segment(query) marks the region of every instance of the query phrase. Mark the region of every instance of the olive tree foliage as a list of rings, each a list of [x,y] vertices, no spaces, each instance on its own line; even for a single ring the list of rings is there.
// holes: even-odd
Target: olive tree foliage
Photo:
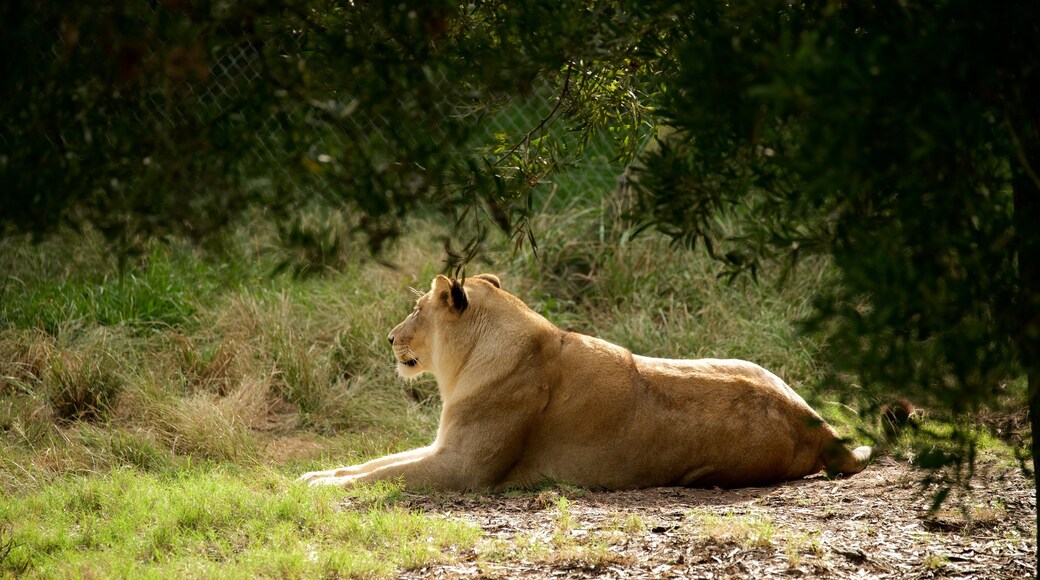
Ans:
[[[643,209],[660,227],[686,243],[702,242],[734,272],[755,272],[764,260],[782,259],[791,267],[806,253],[830,254],[841,273],[841,282],[817,298],[813,327],[827,332],[836,370],[848,372],[864,387],[905,394],[960,414],[993,403],[1010,380],[1028,373],[1034,422],[1040,376],[1040,285],[1037,279],[1040,189],[1040,65],[1032,48],[1040,31],[1040,9],[1030,2],[979,4],[953,0],[926,5],[891,2],[855,3],[698,3],[669,40],[670,49],[658,113],[675,131],[645,163]],[[972,440],[964,437],[962,452],[929,456],[931,462],[972,464]],[[736,223],[724,231],[716,217],[724,212]]]
[[[645,66],[635,44],[663,15],[626,12],[614,3],[572,5],[573,18],[560,18],[557,2],[328,2],[311,0],[222,2],[180,0],[66,4],[14,0],[0,6],[0,49],[3,53],[0,108],[0,232],[45,233],[60,224],[91,224],[126,249],[142,235],[173,233],[205,237],[253,207],[286,214],[313,200],[350,209],[374,248],[397,233],[403,216],[430,208],[467,218],[479,228],[491,222],[516,235],[524,230],[524,198],[549,172],[580,155],[583,139],[545,140],[553,121],[566,115],[584,136],[604,126],[628,127],[645,113],[635,86]],[[515,98],[546,98],[552,111],[540,123],[517,135],[487,136],[485,119]]]

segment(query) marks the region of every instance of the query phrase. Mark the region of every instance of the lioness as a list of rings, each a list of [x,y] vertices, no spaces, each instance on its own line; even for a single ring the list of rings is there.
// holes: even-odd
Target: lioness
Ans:
[[[426,371],[435,375],[443,405],[436,440],[429,446],[338,469],[304,474],[300,479],[315,484],[347,484],[401,478],[406,486],[461,490],[529,487],[552,479],[591,488],[624,489],[663,486],[752,486],[799,478],[825,468],[831,473],[854,474],[864,469],[871,455],[870,446],[848,451],[835,432],[796,392],[771,372],[743,360],[673,360],[642,357],[604,340],[561,330],[503,289],[497,276],[485,274],[460,281],[437,275],[429,292],[419,298],[412,313],[388,334],[400,376],[411,379]]]

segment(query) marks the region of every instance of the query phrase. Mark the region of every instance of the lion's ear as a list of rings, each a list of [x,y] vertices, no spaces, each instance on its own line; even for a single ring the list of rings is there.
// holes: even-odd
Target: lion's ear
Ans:
[[[431,285],[431,295],[439,297],[450,290],[450,281],[445,275],[437,275],[434,279]]]
[[[494,274],[485,273],[474,276],[475,278],[480,279],[486,281],[490,283],[497,288],[501,289],[502,288],[500,279]]]
[[[468,306],[468,298],[462,283],[455,279],[452,279],[450,289],[450,305],[461,314]]]
[[[468,306],[468,299],[465,291],[461,283],[458,280],[450,279],[442,275],[438,275],[433,282],[431,291],[436,298],[461,314]]]

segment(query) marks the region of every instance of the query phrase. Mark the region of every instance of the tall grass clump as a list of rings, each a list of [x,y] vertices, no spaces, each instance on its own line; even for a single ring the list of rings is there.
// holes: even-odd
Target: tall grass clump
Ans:
[[[104,352],[72,352],[66,351],[54,357],[45,380],[48,387],[48,396],[57,417],[62,420],[103,420],[112,407],[123,386],[122,379],[115,370],[118,366],[116,360],[110,355]]]
[[[0,394],[41,399],[49,403],[55,419],[61,421],[86,420],[104,420],[115,404],[116,400],[124,385],[124,379],[119,370],[121,362],[110,346],[111,338],[108,332],[98,330],[71,345],[65,344],[39,331],[9,331],[0,331]]]

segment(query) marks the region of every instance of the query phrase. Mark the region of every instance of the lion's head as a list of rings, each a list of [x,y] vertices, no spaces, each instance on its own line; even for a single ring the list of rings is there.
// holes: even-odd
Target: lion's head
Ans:
[[[424,372],[438,373],[453,368],[458,368],[458,364],[471,350],[470,346],[476,339],[474,323],[480,317],[489,296],[502,287],[499,279],[490,273],[468,278],[463,282],[440,275],[433,280],[430,291],[418,298],[412,313],[393,329],[388,335],[397,364],[397,373],[405,378],[414,378]]]

